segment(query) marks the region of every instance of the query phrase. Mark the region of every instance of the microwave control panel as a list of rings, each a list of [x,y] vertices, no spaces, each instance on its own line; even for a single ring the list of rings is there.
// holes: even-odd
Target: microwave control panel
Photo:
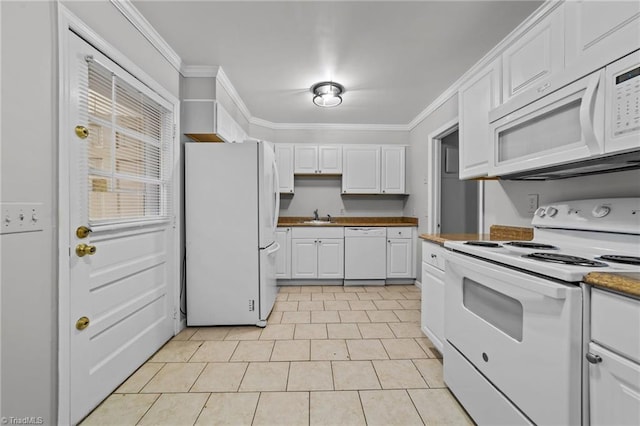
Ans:
[[[615,76],[614,100],[613,135],[617,136],[640,130],[640,66]]]

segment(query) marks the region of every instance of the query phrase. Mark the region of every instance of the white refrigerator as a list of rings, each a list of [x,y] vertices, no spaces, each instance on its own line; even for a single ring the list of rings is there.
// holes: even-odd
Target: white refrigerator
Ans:
[[[275,240],[279,209],[278,176],[272,144],[263,141],[246,141],[242,143],[185,143],[185,211],[186,233],[186,292],[187,324],[193,326],[250,324],[264,327],[276,299],[275,257],[280,247]]]

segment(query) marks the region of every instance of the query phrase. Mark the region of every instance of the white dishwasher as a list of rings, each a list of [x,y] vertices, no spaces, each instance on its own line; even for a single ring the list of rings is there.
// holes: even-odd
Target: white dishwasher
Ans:
[[[384,285],[386,277],[386,227],[347,227],[345,230],[345,285]]]

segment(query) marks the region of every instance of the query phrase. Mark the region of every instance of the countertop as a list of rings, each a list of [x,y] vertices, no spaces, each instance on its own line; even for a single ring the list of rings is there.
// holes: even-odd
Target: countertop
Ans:
[[[615,291],[637,297],[640,297],[640,273],[635,273],[631,272],[627,273],[615,273],[594,272],[587,274],[584,278],[584,282],[593,286]]]
[[[419,237],[427,241],[433,242],[440,245],[444,245],[445,241],[460,241],[483,240],[487,241],[491,240],[500,241],[505,241],[518,240],[529,241],[533,239],[533,228],[507,226],[501,225],[492,225],[490,228],[490,234],[459,233],[443,234],[420,234]]]
[[[332,223],[327,223],[317,224],[303,223],[314,219],[310,217],[280,217],[278,223],[278,227],[335,227],[358,226],[402,227],[414,227],[418,226],[418,219],[410,217],[332,217]]]

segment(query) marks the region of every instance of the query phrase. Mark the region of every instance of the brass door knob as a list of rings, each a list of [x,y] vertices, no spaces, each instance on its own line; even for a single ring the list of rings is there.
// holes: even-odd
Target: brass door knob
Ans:
[[[89,318],[85,316],[79,318],[76,323],[76,329],[81,330],[83,330],[89,326],[90,322]]]
[[[86,255],[93,255],[96,253],[97,249],[96,247],[92,245],[82,244],[78,244],[76,247],[76,252],[77,256],[82,257]]]
[[[81,125],[77,125],[75,128],[75,134],[81,139],[86,139],[89,135],[89,131],[86,127]]]
[[[92,231],[91,229],[85,226],[81,226],[76,229],[76,236],[81,239],[88,237],[89,235]]]

